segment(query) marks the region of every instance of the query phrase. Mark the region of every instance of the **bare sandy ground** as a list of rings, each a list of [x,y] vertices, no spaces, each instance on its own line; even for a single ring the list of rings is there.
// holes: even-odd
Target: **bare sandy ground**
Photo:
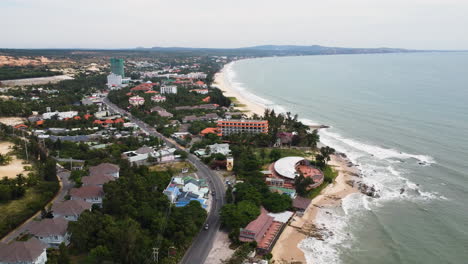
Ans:
[[[346,183],[349,180],[356,180],[356,175],[360,172],[354,167],[347,167],[348,160],[336,155],[334,155],[329,163],[331,165],[340,173],[333,184],[331,184],[324,189],[321,194],[314,198],[302,217],[296,215],[291,222],[289,226],[286,227],[275,245],[272,252],[273,258],[275,264],[298,263],[307,263],[303,251],[298,248],[298,244],[303,240],[307,238],[307,234],[311,231],[311,227],[315,222],[316,216],[321,207],[328,207],[341,206],[341,200],[348,195],[359,191]]]
[[[250,101],[243,95],[235,89],[226,81],[225,76],[225,72],[224,74],[225,69],[215,75],[215,79],[213,85],[219,88],[223,93],[226,97],[235,97],[237,101],[236,103],[242,106],[236,106],[236,108],[244,112],[249,115],[257,114],[258,115],[263,115],[265,111],[265,107]]]
[[[311,226],[314,225],[316,216],[321,207],[326,207],[341,206],[342,199],[352,193],[358,192],[357,188],[349,186],[346,182],[349,180],[354,180],[358,179],[354,176],[359,174],[359,170],[354,167],[348,167],[349,160],[337,155],[333,155],[329,165],[333,166],[339,173],[334,183],[326,187],[319,196],[313,199],[303,216],[295,216],[291,222],[284,230],[280,236],[272,251],[273,259],[273,263],[277,264],[296,263],[307,263],[305,257],[304,252],[297,246],[301,241],[306,239],[311,230]],[[237,103],[243,106],[236,106],[237,109],[244,111],[250,116],[254,114],[264,115],[265,107],[249,100],[245,95],[235,89],[226,81],[224,69],[215,75],[214,85],[223,91],[224,95],[228,97],[236,97]],[[228,253],[227,245],[223,250],[223,241],[217,241],[209,255],[211,260],[207,264],[221,263],[214,260],[223,259],[217,256],[218,252]]]
[[[18,174],[23,173],[26,177],[27,171],[24,170],[24,166],[28,165],[27,164],[23,164],[24,160],[19,159],[18,160],[16,156],[12,156],[12,160],[9,164],[4,166],[0,166],[0,178],[2,178],[5,176],[9,178],[15,178]],[[14,145],[13,143],[7,142],[0,142],[0,154],[5,154],[9,153]]]
[[[228,237],[228,233],[222,231],[218,231],[212,248],[208,255],[207,259],[206,259],[204,264],[217,264],[222,263],[222,260],[225,260],[231,257],[235,250],[233,250],[229,248],[230,242]]]
[[[34,57],[20,57],[6,56],[2,55],[1,57],[0,55],[0,67],[3,66],[7,65],[12,66],[16,66],[37,65],[43,65],[55,62],[60,62],[62,61],[50,59],[42,56]]]
[[[0,123],[2,123],[8,126],[14,126],[19,124],[23,124],[26,120],[25,118],[17,117],[0,117]]]
[[[5,80],[1,81],[3,87],[4,86],[16,86],[35,85],[46,84],[50,82],[51,83],[56,83],[64,80],[68,80],[73,79],[73,77],[66,75],[59,75],[55,76],[45,77],[31,78],[12,80]]]

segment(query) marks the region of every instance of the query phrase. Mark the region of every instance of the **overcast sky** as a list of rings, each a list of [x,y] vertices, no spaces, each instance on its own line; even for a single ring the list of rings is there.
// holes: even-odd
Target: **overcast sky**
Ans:
[[[317,45],[348,47],[384,47],[426,49],[468,49],[468,0],[266,0],[0,0],[0,48],[124,48],[163,46],[206,47],[226,48],[270,44]]]

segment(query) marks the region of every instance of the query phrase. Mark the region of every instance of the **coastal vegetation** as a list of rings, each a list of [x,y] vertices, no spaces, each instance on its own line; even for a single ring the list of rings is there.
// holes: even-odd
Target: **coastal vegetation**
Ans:
[[[0,182],[0,210],[2,213],[0,217],[0,236],[4,236],[17,226],[43,208],[55,195],[59,188],[56,173],[56,165],[55,161],[49,158],[40,147],[35,137],[31,136],[23,138],[14,135],[11,127],[0,124],[0,137],[7,139],[15,144],[13,150],[14,155],[21,159],[31,162],[31,168],[27,176],[20,174],[13,178],[8,178],[4,177]],[[28,151],[28,155],[26,155],[26,146]]]
[[[58,75],[62,74],[61,72],[51,71],[45,66],[38,67],[32,66],[26,66],[22,67],[18,66],[4,66],[0,68],[0,80],[9,80],[27,78],[45,77]]]
[[[71,249],[74,254],[89,253],[87,257],[87,263],[101,263],[106,261],[124,263],[143,263],[152,256],[152,247],[160,248],[159,263],[175,263],[182,257],[184,252],[189,246],[192,239],[202,227],[207,214],[198,202],[192,202],[184,207],[173,207],[162,192],[169,182],[171,177],[170,172],[160,172],[150,171],[146,166],[121,168],[119,180],[105,184],[104,189],[106,194],[102,209],[97,208],[91,212],[86,212],[82,214],[77,222],[70,223],[71,239]]]

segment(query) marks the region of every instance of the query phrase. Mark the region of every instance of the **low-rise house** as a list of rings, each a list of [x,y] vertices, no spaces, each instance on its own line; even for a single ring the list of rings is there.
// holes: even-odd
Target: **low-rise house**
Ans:
[[[177,199],[177,198],[180,194],[181,193],[179,188],[173,184],[172,185],[170,184],[163,192],[168,198],[171,203],[175,203]]]
[[[230,154],[231,152],[229,146],[229,144],[218,144],[216,143],[212,145],[208,145],[207,148],[211,154],[222,154],[226,156]]]
[[[78,188],[74,188],[70,190],[70,199],[73,200],[80,200],[93,204],[97,204],[98,206],[102,206],[103,196],[104,198],[104,192],[102,187],[100,186],[91,185],[89,186],[85,186]]]
[[[166,96],[159,95],[155,95],[151,97],[151,99],[153,102],[157,102],[157,103],[161,102],[165,102],[167,98],[166,97]]]
[[[113,180],[117,179],[109,175],[103,174],[97,174],[95,175],[82,177],[82,180],[83,186],[101,186],[101,187],[105,184],[111,181],[115,181]]]
[[[65,245],[68,245],[70,236],[67,231],[68,225],[68,221],[63,218],[47,218],[40,221],[33,221],[28,228],[27,231],[41,241],[45,243],[50,247],[57,248],[61,243],[65,243]]]
[[[27,241],[15,241],[9,244],[4,243],[0,243],[0,264],[45,264],[47,261],[47,245],[36,238],[32,237]]]
[[[139,96],[133,96],[129,98],[129,104],[133,106],[139,106],[144,104],[145,103],[145,99],[143,97]]]
[[[144,146],[134,151],[130,151],[122,153],[122,158],[130,160],[128,162],[138,165],[142,165],[147,164],[149,158],[154,158],[158,162],[166,162],[173,161],[177,158],[175,154],[176,148],[163,148],[158,150],[152,147],[148,147]]]
[[[173,177],[170,183],[163,193],[167,196],[170,201],[177,207],[181,207],[185,206],[192,201],[196,201],[200,203],[203,208],[207,208],[206,198],[208,195],[209,190],[206,181],[187,176],[188,177]]]
[[[86,210],[90,211],[92,206],[91,204],[82,200],[67,200],[59,203],[55,203],[52,207],[52,210],[54,218],[61,217],[69,221],[77,221],[82,212]]]
[[[172,118],[173,116],[173,114],[166,111],[167,110],[161,107],[157,106],[150,109],[151,112],[157,112],[161,117],[165,117]]]
[[[198,94],[208,94],[209,92],[209,90],[207,89],[191,89],[190,92],[196,92]]]
[[[143,83],[136,86],[130,89],[132,91],[148,91],[152,90],[153,86],[157,85],[155,84],[154,84],[150,82],[148,83]]]
[[[217,134],[218,136],[219,132],[217,128],[209,127],[204,129],[200,132],[201,137],[202,136],[205,136],[209,134]]]
[[[109,175],[115,178],[119,178],[119,175],[120,167],[117,165],[109,163],[102,163],[96,166],[93,166],[89,168],[90,175],[103,174]]]

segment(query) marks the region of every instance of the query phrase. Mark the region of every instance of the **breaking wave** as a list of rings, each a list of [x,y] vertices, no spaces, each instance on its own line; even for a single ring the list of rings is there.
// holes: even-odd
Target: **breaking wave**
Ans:
[[[319,130],[320,139],[323,144],[333,147],[338,152],[344,153],[361,171],[361,181],[369,186],[374,186],[380,196],[377,200],[358,193],[352,194],[343,199],[341,207],[327,208],[320,209],[316,217],[316,227],[323,228],[321,240],[311,236],[303,241],[298,245],[304,252],[308,263],[320,264],[325,263],[340,263],[340,249],[351,248],[354,239],[350,231],[350,227],[360,215],[380,208],[390,201],[426,201],[434,199],[448,199],[436,193],[423,191],[419,185],[404,177],[408,172],[399,165],[405,163],[412,163],[423,166],[429,166],[437,162],[429,155],[407,153],[395,149],[382,147],[374,144],[362,142],[351,138],[347,138],[331,129]],[[233,62],[224,67],[225,81],[230,84],[232,88],[243,94],[253,102],[281,113],[287,112],[286,108],[269,100],[256,95],[250,92],[247,85],[239,80],[236,73],[232,68]],[[300,119],[305,125],[317,125],[318,123],[308,119]]]

